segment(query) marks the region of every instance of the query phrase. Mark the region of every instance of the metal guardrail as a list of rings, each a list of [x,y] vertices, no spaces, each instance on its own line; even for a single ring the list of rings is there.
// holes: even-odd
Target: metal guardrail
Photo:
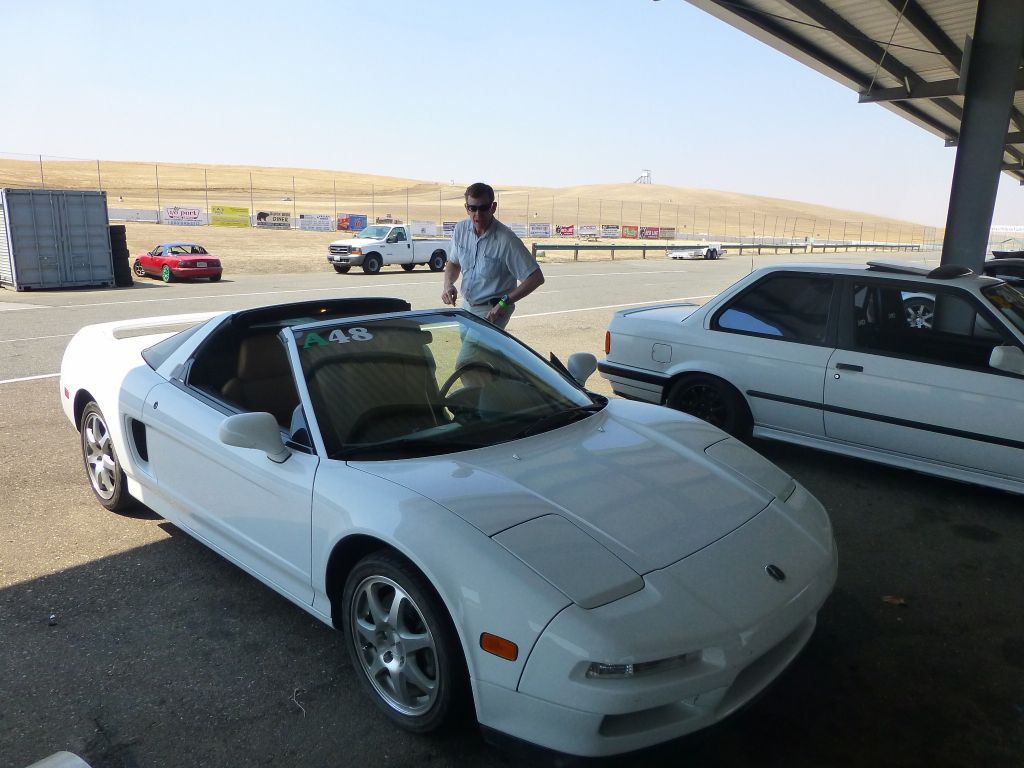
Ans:
[[[802,253],[850,251],[919,251],[922,245],[915,243],[862,242],[855,243],[833,242],[771,244],[757,243],[731,243],[721,242],[721,248],[728,253],[765,252],[778,253],[783,250],[792,253]],[[644,260],[650,250],[663,255],[674,249],[685,249],[697,246],[680,244],[653,244],[573,243],[536,243],[532,244],[532,252],[535,259],[539,251],[574,251],[573,260],[578,260],[580,251],[608,251],[614,261],[616,251],[640,251]]]

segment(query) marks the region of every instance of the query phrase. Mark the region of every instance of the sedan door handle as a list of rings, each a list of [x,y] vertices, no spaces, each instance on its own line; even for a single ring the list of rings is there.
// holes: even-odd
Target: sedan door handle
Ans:
[[[859,372],[863,372],[863,366],[859,365],[842,363],[837,363],[835,367],[839,370],[846,370]]]

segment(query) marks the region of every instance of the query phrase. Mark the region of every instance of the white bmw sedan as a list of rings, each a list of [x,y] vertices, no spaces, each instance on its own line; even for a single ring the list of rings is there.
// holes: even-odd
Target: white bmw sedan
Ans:
[[[621,396],[670,406],[699,417],[739,437],[752,434],[1024,494],[1024,295],[1004,281],[952,265],[929,269],[911,265],[879,262],[862,267],[829,265],[781,265],[755,271],[701,307],[685,304],[622,310],[613,317],[606,338],[606,358],[598,365],[601,373]]]
[[[60,382],[63,411],[78,429],[87,477],[100,504],[115,511],[140,501],[324,622],[341,630],[359,682],[387,718],[407,730],[431,731],[467,710],[489,728],[550,748],[580,755],[610,755],[663,742],[716,722],[755,697],[796,657],[814,631],[817,614],[836,581],[837,555],[829,520],[822,506],[792,478],[716,427],[670,409],[598,396],[580,386],[597,362],[592,356],[572,356],[568,368],[545,361],[514,338],[461,310],[416,311],[397,299],[346,299],[266,307],[203,318],[185,316],[84,327],[72,340],[64,357]]]

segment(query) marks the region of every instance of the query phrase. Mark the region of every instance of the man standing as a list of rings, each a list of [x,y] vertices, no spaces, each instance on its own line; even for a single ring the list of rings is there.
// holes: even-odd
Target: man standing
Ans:
[[[453,233],[450,255],[445,267],[442,302],[454,306],[459,295],[454,283],[462,275],[463,308],[501,328],[505,328],[518,302],[544,283],[545,278],[536,260],[517,235],[494,217],[496,203],[492,187],[483,183],[474,183],[465,190],[465,206],[470,218],[458,222]]]

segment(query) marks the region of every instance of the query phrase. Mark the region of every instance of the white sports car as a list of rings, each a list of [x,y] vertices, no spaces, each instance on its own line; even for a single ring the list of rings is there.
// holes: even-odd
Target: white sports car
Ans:
[[[558,362],[548,363],[514,338],[461,310],[415,311],[398,299],[344,299],[283,305],[209,316],[183,316],[89,326],[76,333],[64,355],[60,384],[63,409],[79,431],[88,480],[101,504],[114,511],[139,500],[330,626],[342,628],[358,679],[383,712],[399,725],[422,733],[436,728],[471,704],[481,725],[560,751],[582,755],[611,755],[666,741],[718,721],[759,694],[797,655],[811,636],[820,608],[836,581],[837,556],[829,520],[821,504],[785,473],[719,429],[669,409],[589,394]],[[593,355],[573,355],[568,365],[581,380],[594,370]]]
[[[606,336],[606,357],[598,368],[618,395],[671,406],[698,416],[735,435],[775,439],[1024,494],[1024,296],[1004,280],[974,274],[967,268],[948,265],[932,269],[897,263],[874,262],[867,265],[780,265],[755,271],[701,307],[680,305],[628,309],[615,313]]]

